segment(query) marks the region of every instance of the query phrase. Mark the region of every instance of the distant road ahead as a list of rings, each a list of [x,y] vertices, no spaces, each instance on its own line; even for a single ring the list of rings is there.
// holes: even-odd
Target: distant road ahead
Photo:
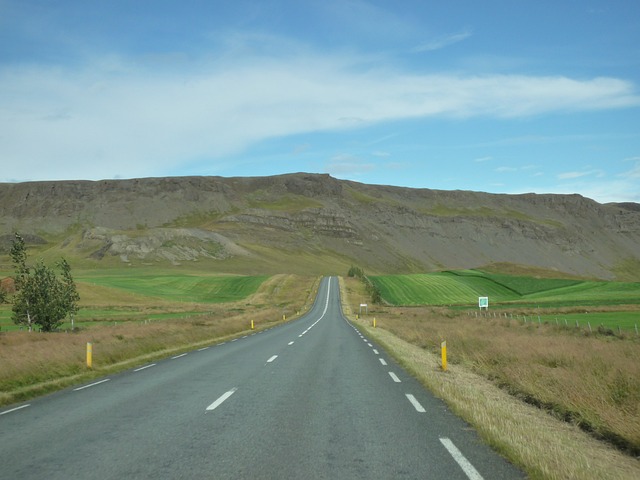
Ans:
[[[525,476],[480,442],[475,433],[390,359],[384,352],[350,325],[341,314],[337,278],[326,278],[322,282],[314,308],[302,319],[234,341],[194,351],[0,411],[0,479],[173,479],[177,478],[246,479],[513,479]]]

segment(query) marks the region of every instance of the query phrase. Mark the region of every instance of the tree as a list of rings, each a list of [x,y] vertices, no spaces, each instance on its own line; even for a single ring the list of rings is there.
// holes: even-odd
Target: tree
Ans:
[[[71,268],[64,258],[58,265],[63,272],[60,279],[53,269],[46,266],[41,259],[32,267],[27,264],[26,246],[21,236],[17,234],[12,246],[11,255],[15,269],[15,275],[14,279],[16,290],[13,300],[13,319],[14,323],[28,326],[30,332],[35,324],[46,332],[53,331],[61,325],[66,315],[77,313],[79,297],[71,273]]]
[[[62,273],[62,279],[63,295],[67,312],[71,316],[72,328],[73,330],[73,316],[78,312],[79,308],[78,304],[80,297],[77,291],[75,283],[71,274],[71,268],[67,261],[63,258],[59,263]]]

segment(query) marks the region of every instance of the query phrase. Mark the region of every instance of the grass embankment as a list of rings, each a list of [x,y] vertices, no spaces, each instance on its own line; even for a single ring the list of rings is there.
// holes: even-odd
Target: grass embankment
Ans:
[[[257,329],[262,329],[282,321],[283,311],[290,318],[309,307],[314,298],[318,282],[316,278],[291,275],[277,275],[263,281],[255,293],[240,301],[214,304],[187,303],[185,309],[206,308],[206,312],[186,318],[147,322],[125,321],[107,326],[94,326],[78,330],[74,333],[42,333],[21,331],[1,332],[0,339],[0,405],[5,405],[63,388],[69,385],[146,362],[243,334],[250,330],[251,319]],[[175,311],[182,304],[165,300],[158,305],[156,297],[145,297],[139,293],[127,293],[122,288],[119,300],[113,298],[107,302],[114,308],[125,306],[132,309],[164,308]],[[93,343],[93,369],[89,372],[85,365],[86,343]],[[177,289],[188,290],[190,282],[174,284]],[[129,301],[135,297],[134,305]]]
[[[422,307],[376,307],[366,320],[357,322],[369,335],[384,346],[429,389],[448,403],[454,411],[475,427],[484,440],[535,479],[640,479],[640,463],[634,457],[640,449],[640,342],[632,338],[622,339],[613,337],[589,335],[548,325],[528,324],[507,319],[475,318],[448,308]],[[349,298],[358,299],[364,294],[362,283],[348,278],[343,296],[348,311]],[[440,343],[443,339],[447,341],[449,368],[445,374],[440,368]],[[379,328],[371,328],[371,319],[374,315]]]

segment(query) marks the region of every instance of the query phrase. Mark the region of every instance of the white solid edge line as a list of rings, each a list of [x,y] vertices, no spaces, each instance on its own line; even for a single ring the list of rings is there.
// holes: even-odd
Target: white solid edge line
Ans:
[[[91,384],[76,388],[72,391],[78,391],[91,387],[101,384],[110,380],[108,378]]]
[[[460,451],[453,443],[449,438],[440,438],[440,441],[459,465],[470,480],[483,480],[483,477],[479,473],[473,466],[464,456]]]
[[[389,374],[393,380],[393,381],[397,383],[401,383],[401,381],[393,371],[392,373],[390,370]]]
[[[154,363],[152,364],[151,364],[135,369],[134,372],[138,372],[154,366],[157,365]]]
[[[387,362],[382,358],[379,359],[379,360],[382,365],[386,366],[387,364]]]
[[[207,412],[213,410],[219,406],[231,396],[238,389],[236,388],[231,389],[233,390],[228,391],[206,408]]]
[[[405,394],[407,398],[418,412],[421,413],[425,413],[426,411],[424,408],[417,400],[412,394]]]
[[[30,406],[30,404],[26,404],[21,406],[2,412],[0,412],[0,415],[2,415],[17,411]]]
[[[274,361],[278,356],[279,355],[274,355],[268,359],[267,362],[268,363],[270,363]]]

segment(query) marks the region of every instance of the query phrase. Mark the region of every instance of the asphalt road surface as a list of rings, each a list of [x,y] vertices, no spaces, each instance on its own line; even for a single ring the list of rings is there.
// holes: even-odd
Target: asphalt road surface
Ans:
[[[341,315],[337,278],[324,278],[313,308],[301,319],[233,341],[207,347],[0,410],[0,479],[207,479],[522,479],[525,475],[484,445],[469,426],[460,420]]]

